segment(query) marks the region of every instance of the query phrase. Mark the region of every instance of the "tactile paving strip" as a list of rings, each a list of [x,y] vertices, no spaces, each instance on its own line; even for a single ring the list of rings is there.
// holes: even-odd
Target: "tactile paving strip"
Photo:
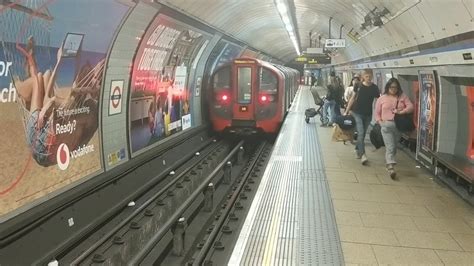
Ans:
[[[324,166],[315,123],[305,124],[304,119],[304,110],[309,107],[314,107],[314,103],[308,101],[313,99],[308,89],[304,88],[298,92],[297,99],[285,121],[276,143],[271,157],[248,215],[228,265],[318,265],[322,264],[339,265],[344,264],[329,188],[324,170]]]
[[[313,99],[309,89],[302,90],[303,96],[299,111],[301,124],[303,138],[305,143],[303,151],[303,166],[300,177],[300,196],[299,205],[302,211],[299,212],[299,231],[300,235],[299,242],[299,265],[343,265],[344,263],[340,239],[338,234],[335,216],[329,188],[324,168],[323,153],[317,134],[318,126],[315,122],[318,116],[312,119],[311,123],[305,125],[304,118],[304,109],[309,106],[314,107]]]

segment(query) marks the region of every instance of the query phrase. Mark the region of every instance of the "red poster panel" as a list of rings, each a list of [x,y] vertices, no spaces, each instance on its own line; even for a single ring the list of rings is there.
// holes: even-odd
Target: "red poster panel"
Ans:
[[[419,107],[419,81],[412,81],[412,89],[414,97],[414,112],[413,121],[416,128],[418,128]]]
[[[472,160],[474,160],[474,86],[468,86],[467,88],[466,86],[469,115],[469,139],[466,156]]]

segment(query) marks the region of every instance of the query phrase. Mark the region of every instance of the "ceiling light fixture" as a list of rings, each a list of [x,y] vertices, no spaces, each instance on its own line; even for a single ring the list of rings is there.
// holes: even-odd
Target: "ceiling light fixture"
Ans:
[[[279,13],[285,28],[288,33],[289,36],[298,55],[298,56],[301,55],[299,45],[295,32],[295,28],[292,22],[291,16],[289,10],[287,0],[274,0],[274,2]]]

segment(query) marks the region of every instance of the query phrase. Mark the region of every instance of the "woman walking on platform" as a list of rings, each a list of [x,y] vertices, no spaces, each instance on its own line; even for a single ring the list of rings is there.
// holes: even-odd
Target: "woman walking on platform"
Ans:
[[[385,157],[387,170],[391,178],[395,180],[396,174],[394,167],[396,165],[395,156],[397,151],[397,147],[400,137],[400,133],[396,126],[394,119],[396,114],[409,114],[413,112],[413,105],[409,98],[402,91],[399,81],[395,78],[391,78],[385,86],[384,94],[376,101],[375,116],[376,121],[380,124],[382,135],[386,149],[386,153]]]

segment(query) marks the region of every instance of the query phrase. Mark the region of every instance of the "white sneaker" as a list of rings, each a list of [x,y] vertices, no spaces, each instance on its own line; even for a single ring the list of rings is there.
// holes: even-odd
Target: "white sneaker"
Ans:
[[[366,165],[368,163],[368,159],[365,154],[362,154],[361,158],[360,158],[362,165]]]
[[[361,156],[358,155],[357,149],[354,149],[354,152],[356,159],[361,159]]]

